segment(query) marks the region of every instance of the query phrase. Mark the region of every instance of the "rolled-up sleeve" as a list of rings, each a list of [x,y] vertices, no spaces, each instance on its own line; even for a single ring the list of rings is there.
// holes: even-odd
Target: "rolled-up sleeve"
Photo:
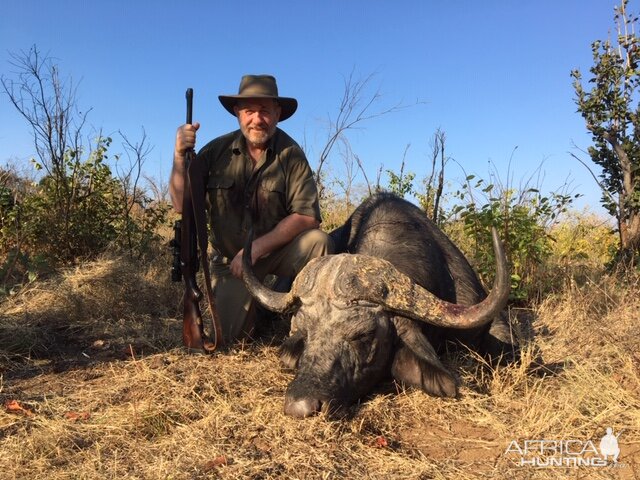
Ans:
[[[310,167],[303,151],[297,145],[291,147],[287,157],[287,174],[286,178],[287,188],[287,209],[289,214],[296,213],[312,217],[321,222],[321,219],[317,187]]]

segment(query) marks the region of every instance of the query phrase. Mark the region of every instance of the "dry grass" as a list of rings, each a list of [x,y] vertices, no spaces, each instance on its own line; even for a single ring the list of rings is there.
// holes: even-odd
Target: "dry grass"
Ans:
[[[2,372],[0,392],[0,479],[121,479],[280,478],[309,479],[376,478],[420,479],[559,478],[638,478],[640,474],[640,342],[637,331],[640,303],[639,281],[607,278],[580,288],[574,286],[531,311],[513,312],[520,321],[531,320],[535,336],[526,346],[520,364],[494,369],[469,356],[450,359],[463,381],[460,398],[453,400],[436,399],[415,391],[397,391],[392,383],[383,386],[354,410],[351,418],[332,422],[320,416],[300,421],[282,415],[283,395],[291,375],[280,371],[277,358],[277,337],[209,357],[187,356],[180,349],[180,286],[168,282],[168,257],[140,271],[136,264],[121,258],[107,258],[38,285],[0,305],[0,365]],[[597,444],[608,425],[621,432],[621,466],[540,469],[518,466],[515,454],[504,454],[511,440],[540,439],[592,439]]]

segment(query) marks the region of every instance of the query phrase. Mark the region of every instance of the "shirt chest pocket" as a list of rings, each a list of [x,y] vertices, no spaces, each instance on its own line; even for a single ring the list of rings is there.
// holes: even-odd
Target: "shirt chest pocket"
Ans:
[[[269,210],[275,217],[284,217],[287,213],[287,204],[285,183],[283,178],[267,178],[262,180],[260,188],[260,195],[258,195],[259,208]]]
[[[211,176],[208,181],[207,188],[209,199],[209,201],[212,211],[222,215],[227,214],[242,205],[242,199],[237,196],[234,179],[230,178]]]
[[[286,205],[286,190],[284,182],[284,178],[266,178],[262,180],[260,185],[260,189],[268,202],[276,202],[282,206]]]
[[[266,192],[274,194],[278,194],[284,196],[285,194],[285,183],[283,178],[274,178],[272,179],[264,179],[261,184],[262,189]]]
[[[231,178],[219,177],[211,175],[209,179],[207,187],[209,190],[216,189],[231,189],[234,184],[234,180]]]

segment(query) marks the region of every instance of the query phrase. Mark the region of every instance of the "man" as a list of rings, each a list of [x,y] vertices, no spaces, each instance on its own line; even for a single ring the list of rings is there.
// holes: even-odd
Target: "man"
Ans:
[[[270,273],[283,277],[293,278],[311,258],[331,253],[333,249],[331,238],[318,229],[321,221],[317,189],[311,169],[303,152],[296,142],[277,126],[278,122],[288,119],[298,109],[295,98],[279,97],[275,77],[268,75],[246,75],[241,80],[238,95],[220,95],[219,99],[224,108],[238,119],[240,129],[217,138],[205,145],[198,153],[195,161],[206,163],[208,172],[207,187],[207,199],[213,248],[211,273],[215,300],[225,343],[251,335],[255,324],[255,309],[241,279],[243,247],[251,221],[249,210],[253,211],[255,238],[252,244],[252,263],[259,279]],[[192,125],[183,125],[177,130],[172,173],[170,179],[170,192],[174,207],[179,213],[182,205],[185,151],[195,146],[199,122]]]

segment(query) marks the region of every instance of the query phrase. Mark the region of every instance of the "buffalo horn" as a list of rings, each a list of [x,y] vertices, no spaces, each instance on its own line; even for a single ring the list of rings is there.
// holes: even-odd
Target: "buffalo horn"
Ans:
[[[385,262],[385,266],[376,266],[377,261],[372,262],[366,269],[372,269],[367,275],[357,277],[357,286],[351,283],[350,287],[357,291],[356,296],[360,299],[376,303],[393,313],[441,327],[461,329],[469,329],[486,324],[506,306],[510,289],[510,281],[505,254],[496,230],[492,228],[492,237],[497,265],[497,271],[492,290],[486,298],[478,304],[467,306],[447,302],[438,298],[389,264]]]
[[[243,252],[242,265],[243,265],[242,274],[242,278],[245,285],[250,294],[265,308],[276,313],[283,313],[291,308],[296,301],[296,297],[291,292],[287,293],[282,293],[274,291],[265,286],[256,276],[251,263],[253,234],[254,235],[252,226],[249,231]]]

